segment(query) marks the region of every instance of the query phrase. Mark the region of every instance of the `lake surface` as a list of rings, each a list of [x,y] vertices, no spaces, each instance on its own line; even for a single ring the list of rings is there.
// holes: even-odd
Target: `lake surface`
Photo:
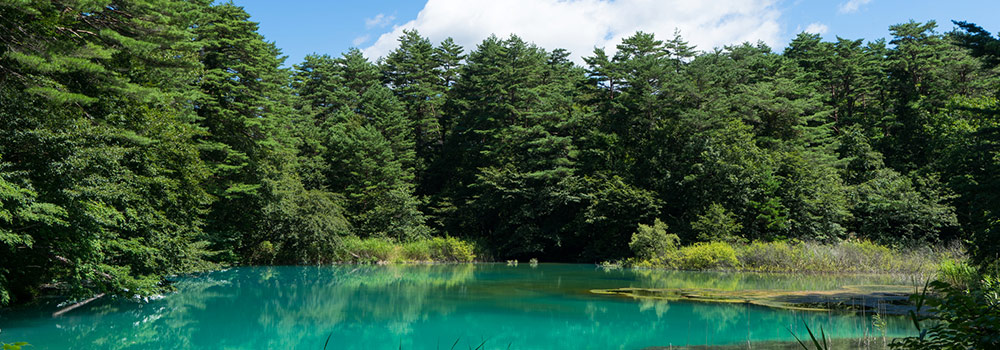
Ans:
[[[329,336],[329,349],[452,349],[475,348],[485,342],[483,349],[599,349],[641,349],[655,346],[744,343],[748,341],[793,340],[789,329],[804,337],[803,321],[836,337],[858,337],[876,332],[871,317],[845,313],[790,311],[740,304],[635,300],[627,297],[592,294],[589,290],[628,287],[653,288],[711,288],[723,290],[762,289],[793,290],[831,290],[847,285],[906,283],[887,276],[810,276],[634,270],[601,270],[592,265],[551,264],[508,266],[501,264],[457,265],[282,267],[246,267],[176,278],[177,292],[144,302],[104,298],[54,318],[55,304],[24,306],[0,311],[0,341],[28,341],[33,349],[322,349]],[[909,335],[913,326],[903,317],[886,317],[888,336]]]

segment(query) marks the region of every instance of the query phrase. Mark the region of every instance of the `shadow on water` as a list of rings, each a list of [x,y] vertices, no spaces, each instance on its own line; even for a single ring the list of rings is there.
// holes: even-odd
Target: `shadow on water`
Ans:
[[[870,315],[787,311],[742,304],[715,304],[633,299],[592,294],[589,290],[604,288],[681,288],[811,290],[832,290],[844,285],[905,283],[883,276],[806,276],[627,270],[601,271],[590,265],[541,264],[535,267],[492,264],[443,265],[287,267],[258,267],[238,268],[179,278],[176,282],[178,292],[144,303],[106,298],[53,319],[54,304],[4,310],[0,315],[0,339],[23,339],[33,344],[35,349],[287,349],[390,349],[506,348],[510,344],[512,349],[640,349],[652,346],[722,344],[793,340],[786,327],[800,332],[803,322],[824,327],[833,338],[856,337],[873,332]],[[906,335],[907,325],[904,318],[885,317],[888,335]]]

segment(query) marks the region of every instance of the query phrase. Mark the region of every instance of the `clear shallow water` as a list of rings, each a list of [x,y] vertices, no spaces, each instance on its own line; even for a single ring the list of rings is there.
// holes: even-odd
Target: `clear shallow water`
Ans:
[[[639,301],[628,298],[591,294],[590,289],[630,287],[673,288],[828,290],[847,285],[872,284],[906,284],[888,277],[864,276],[808,276],[662,271],[600,270],[591,265],[542,264],[534,268],[528,265],[477,264],[473,265],[288,267],[246,267],[176,278],[178,292],[144,303],[106,298],[53,318],[54,304],[0,310],[0,341],[27,341],[40,349],[322,349],[329,335],[331,349],[451,349],[475,348],[485,341],[485,349],[546,349],[640,349],[653,346],[744,343],[748,341],[793,340],[788,328],[804,336],[803,320],[835,337],[858,337],[875,332],[870,317],[840,313],[797,312],[738,304]],[[888,317],[888,336],[909,335],[912,326],[902,317]]]

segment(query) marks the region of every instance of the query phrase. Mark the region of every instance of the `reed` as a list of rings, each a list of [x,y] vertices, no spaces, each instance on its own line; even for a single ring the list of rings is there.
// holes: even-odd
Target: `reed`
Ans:
[[[719,242],[699,243],[661,252],[649,258],[627,260],[628,264],[634,267],[655,268],[667,268],[683,270],[730,270],[756,272],[856,273],[895,274],[930,276],[941,270],[956,280],[968,279],[969,269],[964,262],[966,258],[961,251],[944,247],[934,248],[895,248],[864,240],[847,240],[828,244],[815,242],[789,241],[755,242],[746,244]]]

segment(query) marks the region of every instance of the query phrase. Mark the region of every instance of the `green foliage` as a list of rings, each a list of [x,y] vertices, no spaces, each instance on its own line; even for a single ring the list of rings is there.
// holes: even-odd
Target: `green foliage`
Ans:
[[[415,30],[405,30],[399,39],[400,45],[385,57],[380,67],[387,83],[404,107],[408,120],[404,125],[411,126],[414,137],[414,144],[411,150],[415,152],[414,165],[418,184],[425,179],[428,168],[440,154],[445,134],[443,123],[446,94],[454,80],[454,71],[460,60],[464,58],[461,47],[457,47],[448,39],[435,49],[427,38],[423,37]]]
[[[541,256],[554,261],[606,261],[634,255],[650,266],[771,271],[925,271],[946,256],[926,249],[888,249],[964,240],[975,266],[984,272],[1000,258],[1000,146],[998,37],[965,21],[952,33],[938,34],[935,22],[891,25],[891,40],[824,40],[818,35],[801,33],[780,53],[763,44],[743,43],[699,54],[677,34],[665,40],[641,31],[623,39],[612,56],[598,48],[577,67],[566,50],[541,48],[516,36],[488,38],[467,53],[449,38],[436,45],[415,31],[404,31],[399,47],[375,64],[355,48],[338,57],[312,55],[288,70],[276,45],[266,41],[246,11],[231,3],[171,0],[4,2],[1,8],[0,69],[0,304],[33,298],[42,284],[61,286],[71,295],[155,293],[164,289],[163,276],[230,264],[432,261],[472,261],[477,249],[454,236],[480,243],[498,259],[526,259]],[[942,279],[970,286],[968,266],[943,264]],[[679,247],[680,242],[711,241]]]
[[[658,219],[656,219],[652,226],[639,224],[637,230],[632,236],[629,245],[635,255],[641,259],[653,259],[661,257],[676,250],[679,245],[680,240],[678,236],[667,232],[668,226]]]
[[[371,238],[363,239],[355,237],[350,237],[343,240],[337,250],[336,257],[336,261],[356,263],[368,263],[389,262],[393,261],[396,255],[395,246],[388,240],[376,238]]]
[[[738,234],[743,225],[735,221],[735,215],[717,203],[713,203],[708,207],[703,215],[699,215],[697,221],[691,223],[692,229],[698,233],[698,239],[702,241],[718,241],[732,243],[740,242],[741,238]]]
[[[953,259],[946,259],[941,262],[938,268],[938,272],[936,280],[944,282],[953,287],[959,290],[968,290],[979,284],[981,277],[977,270],[966,261]]]
[[[24,347],[26,346],[30,346],[30,344],[26,342],[17,342],[13,343],[0,343],[1,346],[2,344],[2,349],[5,350],[21,350],[23,346]]]
[[[17,254],[1,254],[5,295],[18,300],[32,299],[39,284],[57,282],[70,295],[81,296],[96,293],[148,294],[163,290],[162,276],[208,267],[202,229],[204,208],[210,200],[202,186],[209,173],[198,157],[195,140],[198,130],[191,123],[193,112],[185,107],[196,94],[190,85],[199,66],[191,21],[197,6],[179,1],[101,3],[72,1],[68,3],[37,2],[0,5],[6,23],[24,30],[5,31],[0,59],[0,105],[0,152],[4,157],[4,210],[13,210],[11,216],[5,215],[0,231]],[[89,16],[106,16],[108,20],[95,23]],[[15,244],[8,234],[20,237]]]
[[[580,206],[581,196],[574,158],[576,153],[571,134],[582,111],[571,105],[573,83],[583,80],[583,72],[572,67],[563,51],[549,53],[515,36],[505,39],[490,37],[470,53],[452,92],[453,96],[448,107],[456,120],[451,126],[445,145],[440,176],[449,179],[436,201],[446,200],[458,204],[454,214],[444,221],[448,232],[472,232],[483,235],[490,245],[510,256],[517,256],[545,252],[570,255],[560,251],[563,241],[571,234],[570,227]]]
[[[344,195],[344,212],[353,233],[362,237],[385,237],[404,241],[427,236],[429,229],[424,225],[425,217],[418,209],[414,180],[415,155],[412,123],[406,119],[404,108],[391,90],[379,84],[377,67],[366,59],[359,50],[353,50],[336,59],[325,56],[309,56],[302,65],[297,66],[293,84],[300,99],[300,112],[306,115],[300,126],[304,137],[312,139],[304,142],[300,151],[308,162],[301,172],[316,189],[336,190]]]
[[[809,242],[789,242],[785,241],[765,242],[754,242],[737,248],[742,269],[749,271],[774,272],[785,272],[804,271],[834,273],[842,272],[865,273],[887,273],[922,274],[934,272],[942,260],[959,258],[946,251],[935,252],[925,248],[915,249],[895,249],[869,241],[848,240],[832,244],[820,244]]]
[[[820,336],[818,340],[816,336],[808,325],[804,323],[806,329],[812,343],[815,347],[815,350],[827,350],[831,349],[829,338],[825,335],[825,331],[823,329],[820,325]],[[793,336],[803,349],[809,350],[809,347],[796,335],[792,332]],[[822,343],[819,341],[822,340]]]
[[[679,249],[675,255],[670,257],[668,264],[678,269],[687,270],[731,269],[738,267],[740,263],[732,246],[723,242],[699,242],[690,246],[686,246]]]
[[[431,262],[473,262],[476,257],[476,247],[471,243],[450,237],[438,237],[418,240],[402,244],[396,244],[391,241],[380,238],[371,238],[363,239],[354,237],[344,238],[335,253],[335,262],[363,263],[367,264],[382,263]]]
[[[935,281],[928,283],[934,294],[928,294],[926,286],[922,294],[914,294],[911,298],[919,308],[925,304],[932,313],[911,313],[911,318],[920,335],[894,340],[890,346],[894,349],[986,349],[1000,347],[1000,281],[996,277],[986,275],[966,290],[942,281]]]
[[[896,273],[909,275],[934,273],[948,261],[959,261],[965,257],[946,249],[932,250],[927,248],[895,249],[868,241],[856,241],[851,240],[830,244],[796,241],[753,242],[748,244],[734,244],[723,242],[701,242],[688,246],[675,248],[660,255],[633,261],[635,267],[654,267],[689,270],[714,269],[766,272],[859,273]]]
[[[620,176],[605,180],[588,177],[577,183],[575,192],[580,193],[581,205],[586,205],[576,214],[576,218],[569,228],[575,235],[565,245],[576,247],[581,251],[580,258],[587,259],[611,259],[623,257],[635,252],[628,245],[637,225],[654,218],[660,208],[654,193],[626,184]]]
[[[327,157],[333,160],[327,174],[328,183],[335,188],[343,188],[348,195],[348,207],[349,217],[358,235],[365,237],[386,237],[401,240],[409,240],[426,235],[426,230],[423,226],[424,217],[417,209],[416,199],[412,195],[412,185],[404,181],[402,165],[393,153],[390,142],[373,126],[355,127],[357,126],[337,126],[331,132],[327,147],[331,152]]]
[[[472,262],[476,257],[474,252],[475,248],[471,243],[450,237],[440,238],[442,237],[436,237],[429,240],[427,244],[430,252],[430,258],[435,261]]]
[[[946,190],[940,189],[935,177],[918,178],[916,183],[909,178],[901,175],[889,169],[884,169],[873,179],[857,186],[851,197],[856,232],[864,236],[889,242],[910,240],[937,241],[941,232],[954,228],[957,222],[953,207],[949,206],[943,202],[951,198]]]

